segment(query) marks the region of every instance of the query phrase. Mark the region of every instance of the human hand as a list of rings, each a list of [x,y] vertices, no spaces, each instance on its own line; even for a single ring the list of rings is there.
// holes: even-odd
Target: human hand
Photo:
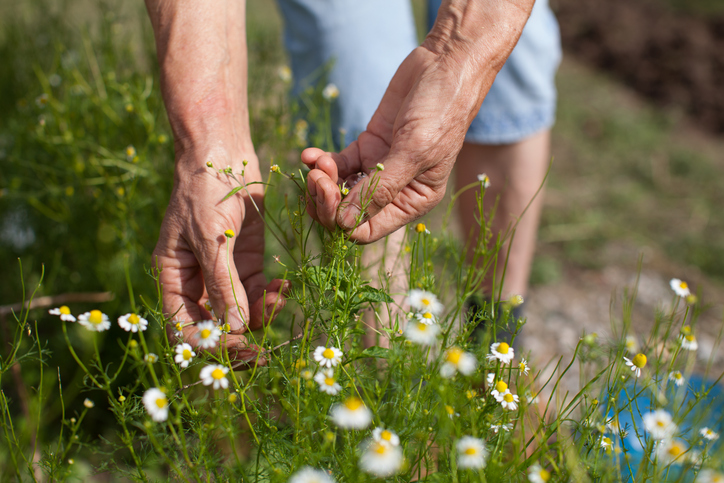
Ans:
[[[249,329],[254,330],[270,322],[286,303],[283,295],[289,287],[289,282],[277,279],[268,284],[263,273],[264,225],[260,215],[254,206],[263,207],[263,191],[260,184],[251,185],[224,201],[224,197],[235,185],[229,177],[217,169],[202,167],[191,170],[178,169],[179,166],[205,166],[201,163],[181,160],[177,164],[175,184],[154,253],[154,259],[161,270],[159,279],[162,285],[164,312],[183,324],[183,340],[196,348],[199,342],[198,328],[188,322],[212,319],[203,302],[208,300],[219,318],[230,325],[231,333],[222,335],[221,343],[229,352],[230,360],[267,364],[261,348],[249,344],[243,333]],[[237,174],[245,170],[244,182],[248,183],[262,180],[255,156],[247,156],[248,165],[232,170]],[[224,167],[225,153],[201,156]],[[223,232],[232,229],[236,236],[228,239]],[[227,262],[227,246],[232,259]]]

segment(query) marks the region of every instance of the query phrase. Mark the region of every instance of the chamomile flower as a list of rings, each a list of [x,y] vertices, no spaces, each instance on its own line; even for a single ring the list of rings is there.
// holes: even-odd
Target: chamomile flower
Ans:
[[[204,321],[196,324],[198,331],[195,336],[199,339],[198,347],[202,349],[209,349],[216,346],[221,336],[221,330],[216,326],[214,322],[209,320],[210,321]]]
[[[601,448],[607,451],[610,451],[613,447],[613,441],[608,437],[602,436],[600,444]]]
[[[487,174],[483,173],[477,176],[478,181],[482,184],[483,188],[487,188],[491,185],[490,180]]]
[[[543,468],[542,468],[540,464],[536,463],[529,468],[528,473],[528,479],[530,483],[546,483],[550,480],[551,476],[550,472]]]
[[[440,372],[443,377],[448,378],[453,377],[457,371],[466,376],[471,374],[474,372],[477,365],[477,361],[473,354],[466,352],[459,347],[453,346],[444,354],[444,361],[440,368]]]
[[[372,419],[372,413],[358,397],[353,396],[346,399],[343,403],[333,406],[330,414],[333,421],[340,427],[350,429],[365,429],[370,423]]]
[[[319,372],[314,376],[314,380],[319,384],[320,391],[324,392],[330,395],[334,395],[338,394],[341,389],[341,387],[334,376],[334,371],[331,369],[326,369]]]
[[[62,321],[71,322],[76,322],[76,317],[72,315],[70,310],[68,306],[63,305],[63,306],[49,310],[49,314],[53,315],[57,315]]]
[[[409,321],[404,332],[406,338],[414,343],[426,346],[430,346],[436,343],[438,335],[440,331],[440,327],[435,324],[429,324],[419,321]]]
[[[708,427],[704,427],[699,431],[702,436],[706,439],[710,441],[714,441],[718,439],[720,435]]]
[[[521,373],[525,375],[529,375],[529,367],[527,361],[523,358],[520,362],[518,367],[520,372]]]
[[[658,409],[658,410],[648,413],[643,416],[644,429],[650,434],[653,439],[660,440],[671,438],[677,432],[677,426],[673,421],[671,414],[662,409]]]
[[[637,353],[639,349],[639,345],[638,341],[636,337],[631,335],[628,335],[625,339],[625,347],[628,352],[633,353]]]
[[[324,87],[322,94],[324,98],[328,101],[332,101],[338,97],[340,93],[338,88],[334,83],[329,83]]]
[[[78,323],[82,325],[89,330],[101,332],[110,328],[111,324],[107,315],[98,310],[92,310],[92,311],[84,313],[78,316]]]
[[[503,401],[503,396],[508,390],[508,384],[502,380],[498,380],[495,384],[491,394],[499,403]]]
[[[128,332],[134,332],[145,331],[148,325],[148,322],[145,318],[141,317],[134,313],[130,313],[122,316],[118,318],[118,323],[120,327],[124,330]]]
[[[698,348],[698,342],[696,338],[693,334],[689,334],[685,335],[680,336],[680,342],[682,349],[692,351],[696,351]]]
[[[681,458],[687,450],[687,448],[681,441],[673,439],[666,439],[658,442],[656,449],[656,455],[659,461],[660,462],[667,465],[675,462]]]
[[[173,335],[176,339],[181,340],[183,339],[183,328],[187,325],[182,321],[176,321],[173,325]]]
[[[499,402],[504,409],[512,411],[518,409],[519,396],[512,394],[509,390],[502,394],[502,400]]]
[[[151,364],[153,364],[157,362],[158,361],[158,357],[159,356],[154,353],[148,353],[144,355],[144,362]]]
[[[175,350],[176,354],[174,360],[175,362],[179,364],[181,368],[187,368],[190,363],[196,355],[191,345],[187,343],[183,343],[176,346]]]
[[[390,444],[372,439],[365,450],[360,457],[359,464],[360,468],[367,473],[371,474],[380,478],[384,478],[393,475],[399,471],[403,462],[403,456],[402,451],[399,446]]]
[[[425,311],[427,312],[419,312],[415,314],[415,317],[417,321],[424,323],[429,325],[437,323],[437,319],[433,313],[429,311]]]
[[[668,380],[674,382],[674,384],[678,387],[679,387],[683,385],[685,381],[685,379],[680,371],[671,371],[668,376]]]
[[[331,368],[336,366],[340,363],[343,356],[343,352],[339,349],[335,347],[331,346],[330,347],[318,346],[315,350],[313,356],[316,361],[323,367]]]
[[[385,429],[381,427],[378,427],[373,430],[372,436],[373,440],[379,442],[383,444],[388,444],[394,446],[399,446],[400,442],[398,435],[388,429]]]
[[[334,483],[335,481],[327,472],[309,467],[305,467],[292,475],[287,483]]]
[[[154,422],[160,422],[165,421],[168,417],[168,399],[165,393],[156,387],[146,390],[143,396],[143,402],[146,410]]]
[[[490,352],[487,359],[492,361],[497,359],[504,364],[509,364],[514,357],[514,350],[508,343],[504,342],[496,342],[491,345]]]
[[[408,295],[408,301],[412,309],[419,312],[429,312],[435,316],[441,316],[444,307],[437,297],[432,293],[427,291],[416,289],[412,289]]]
[[[645,367],[647,362],[647,358],[643,353],[636,354],[631,360],[623,356],[623,358],[627,366],[629,366],[636,376],[636,377],[640,377],[641,373],[641,369]]]
[[[687,283],[677,278],[673,278],[670,282],[670,286],[677,296],[686,297],[690,294],[690,290]]]
[[[228,386],[228,379],[225,377],[229,370],[228,368],[222,365],[214,364],[210,364],[201,369],[200,374],[200,379],[205,386],[211,385],[214,390],[221,388],[226,389]]]
[[[88,398],[86,398],[83,403],[86,408],[90,409],[94,407],[95,406],[95,402]]]
[[[498,434],[501,429],[505,432],[509,432],[511,431],[513,427],[511,423],[506,423],[504,424],[499,424],[501,425],[493,424],[489,428],[496,434]]]
[[[285,83],[287,83],[291,82],[292,78],[292,72],[289,66],[284,65],[284,66],[279,67],[278,71],[277,72],[279,79],[283,81]]]
[[[704,469],[697,474],[696,483],[724,483],[724,474],[715,471],[711,469]]]
[[[458,453],[457,460],[458,467],[462,469],[479,469],[485,467],[488,451],[483,441],[480,439],[469,436],[465,436],[456,441],[456,448]]]

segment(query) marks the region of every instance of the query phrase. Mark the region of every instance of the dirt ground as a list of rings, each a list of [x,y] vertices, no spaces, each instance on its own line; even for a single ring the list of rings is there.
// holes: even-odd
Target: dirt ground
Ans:
[[[588,64],[612,73],[644,96],[661,104],[677,106],[694,118],[702,127],[716,133],[724,133],[724,90],[721,83],[724,78],[724,17],[710,17],[687,15],[664,8],[658,0],[607,0],[552,0],[551,4],[559,20],[564,48],[567,53]]]

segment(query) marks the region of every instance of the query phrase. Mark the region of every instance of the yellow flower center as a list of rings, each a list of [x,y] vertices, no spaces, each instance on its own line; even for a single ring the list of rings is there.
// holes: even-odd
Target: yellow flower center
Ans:
[[[664,428],[666,425],[664,421],[659,420],[659,421],[656,422],[656,425],[660,428]]]
[[[691,327],[687,325],[682,327],[681,332],[682,334],[687,335],[691,333]]]
[[[191,360],[192,356],[192,352],[190,350],[186,349],[184,349],[182,353],[182,356],[184,360]]]
[[[431,304],[431,300],[427,298],[422,298],[421,301],[422,305],[427,306],[429,306]]]
[[[674,373],[673,375],[674,379],[677,379],[678,380],[682,378],[683,377],[681,373]]]
[[[423,314],[423,318],[428,319],[432,319],[433,317],[432,313],[430,312],[426,312]]]
[[[325,377],[325,381],[324,379],[325,384],[329,386],[333,386],[335,383],[335,379],[330,377]]]
[[[209,329],[203,329],[200,333],[200,335],[202,339],[206,339],[210,337],[211,335],[211,330]]]
[[[103,322],[103,315],[101,311],[97,310],[92,310],[88,319],[90,323],[97,325]]]
[[[426,228],[425,224],[421,223],[418,223],[416,226],[416,232],[421,233],[425,231],[426,229]]]
[[[495,388],[498,392],[502,393],[505,392],[508,388],[508,384],[501,380],[497,382]]]
[[[178,331],[182,331],[182,327],[183,329],[181,322],[177,322],[175,325],[175,329]]]
[[[382,455],[386,453],[387,449],[386,445],[375,443],[374,445],[373,443],[372,451],[380,455]]]
[[[454,408],[452,406],[446,405],[445,408],[446,412],[450,415],[454,415]]]
[[[363,405],[362,401],[358,398],[356,397],[352,397],[347,399],[344,403],[345,407],[349,410],[351,411],[355,411],[361,408]]]
[[[514,398],[512,394],[509,393],[504,395],[504,401],[505,401],[509,403],[514,402]]]
[[[306,367],[307,364],[305,360],[301,359],[298,359],[295,364],[296,369],[301,369],[305,367]]]
[[[606,437],[604,437],[602,441],[605,446],[610,446],[612,444],[612,440],[610,438]]]
[[[130,324],[136,325],[140,323],[140,318],[135,314],[131,314],[127,319]]]
[[[681,281],[679,285],[681,289],[686,289],[688,288],[688,284],[686,282],[682,281],[682,283]]]
[[[501,354],[508,354],[510,349],[510,347],[507,343],[503,342],[501,343],[500,343],[497,349],[497,353],[498,352]]]
[[[461,358],[463,354],[462,350],[456,347],[455,347],[451,349],[450,349],[447,354],[446,359],[450,364],[456,365],[459,363]]]
[[[167,398],[165,397],[160,397],[155,400],[156,406],[160,409],[161,409],[165,408],[168,404]]]
[[[229,393],[228,399],[227,397],[229,403],[233,403],[232,404],[236,402],[238,398],[237,394],[233,393],[231,393],[230,395]]]
[[[694,342],[696,339],[694,335],[688,335],[684,338],[689,342]]]
[[[668,452],[668,454],[673,457],[676,458],[680,456],[683,452],[683,448],[679,445],[677,444],[673,444],[669,447]]]
[[[428,330],[428,326],[425,324],[421,322],[417,324],[417,328],[420,332],[424,332]]]
[[[551,474],[550,476],[550,472],[544,469],[541,469],[539,473],[539,477],[545,482],[549,481]]]
[[[329,359],[333,359],[335,355],[334,351],[330,348],[326,348],[323,352],[322,354],[324,358]]]
[[[464,454],[468,456],[472,456],[476,454],[477,454],[477,450],[473,447],[469,447],[465,449]]]
[[[391,432],[387,430],[383,430],[380,435],[381,438],[386,441],[391,441],[392,437],[392,433]]]
[[[70,315],[71,313],[71,312],[68,306],[61,306],[59,309],[60,313],[64,315]]]
[[[521,371],[525,371],[526,369],[526,364],[523,362],[522,361],[519,365],[519,368]]]
[[[228,229],[224,231],[224,235],[228,238],[232,238],[235,236],[235,232],[233,230],[229,229]]]
[[[223,370],[219,368],[217,368],[213,370],[211,374],[214,379],[218,380],[223,379],[225,375]]]
[[[633,357],[632,362],[637,368],[644,368],[647,362],[647,358],[644,354],[640,353]]]

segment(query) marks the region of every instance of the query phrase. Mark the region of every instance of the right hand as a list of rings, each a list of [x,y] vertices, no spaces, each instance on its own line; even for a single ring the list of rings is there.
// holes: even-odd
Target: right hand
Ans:
[[[254,205],[263,210],[263,190],[261,185],[252,185],[224,201],[220,201],[237,184],[218,169],[231,164],[230,156],[218,155],[178,161],[174,187],[153,256],[159,268],[162,287],[164,312],[176,321],[187,323],[211,319],[211,315],[203,306],[207,299],[219,318],[230,325],[231,332],[222,336],[222,342],[228,350],[232,360],[264,365],[266,361],[261,348],[250,344],[243,333],[268,323],[285,305],[284,293],[289,289],[289,282],[277,279],[268,284],[263,273],[264,225],[260,214]],[[239,161],[233,170],[239,180],[239,173],[244,169],[246,182],[260,181],[261,177],[256,156],[252,153],[245,158],[237,155],[234,159],[247,159],[248,165],[243,167]],[[196,325],[189,325],[183,328],[184,341],[195,347],[199,344]],[[236,235],[229,239],[223,234],[230,228]],[[214,168],[206,168],[206,159],[213,161]],[[227,263],[227,242],[232,259]],[[180,169],[184,166],[194,166],[194,169]]]

